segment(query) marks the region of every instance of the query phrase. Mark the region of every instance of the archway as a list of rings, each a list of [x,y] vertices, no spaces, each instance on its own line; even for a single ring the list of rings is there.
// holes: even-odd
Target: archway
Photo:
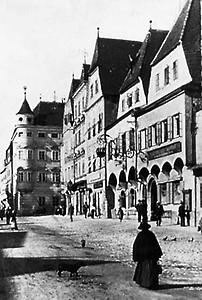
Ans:
[[[120,195],[119,202],[120,207],[122,207],[126,208],[126,195],[125,191],[122,190]]]
[[[117,179],[114,173],[113,173],[111,174],[110,175],[108,185],[113,186],[111,187],[116,188],[117,183]]]

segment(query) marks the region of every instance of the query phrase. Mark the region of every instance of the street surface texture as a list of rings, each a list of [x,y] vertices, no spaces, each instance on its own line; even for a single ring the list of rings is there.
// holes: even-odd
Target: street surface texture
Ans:
[[[53,299],[69,300],[90,299],[145,299],[162,299],[202,299],[202,236],[194,227],[181,227],[177,225],[171,225],[165,220],[161,227],[156,227],[155,222],[151,222],[151,229],[156,235],[164,254],[161,260],[163,272],[160,276],[160,288],[156,291],[147,290],[136,285],[132,280],[135,264],[132,260],[132,245],[137,232],[137,221],[123,219],[122,223],[118,219],[90,218],[86,219],[82,216],[74,216],[74,221],[70,222],[69,216],[42,216],[40,217],[22,217],[18,218],[19,231],[12,232],[8,225],[5,225],[5,220],[0,222],[0,232],[1,236],[0,243],[1,248],[0,261],[1,278],[0,283],[0,299],[24,300]],[[59,262],[68,262],[73,260],[78,262],[82,265],[78,271],[78,277],[70,277],[70,273],[66,271],[62,272],[61,277],[56,274]],[[82,249],[81,242],[82,238],[86,240],[86,246]]]

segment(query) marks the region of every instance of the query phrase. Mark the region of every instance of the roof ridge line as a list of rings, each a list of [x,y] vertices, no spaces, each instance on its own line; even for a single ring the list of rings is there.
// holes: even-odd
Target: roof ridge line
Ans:
[[[189,16],[190,10],[193,0],[189,0],[189,4],[187,9],[187,13],[185,18],[182,30],[179,41],[181,42],[184,34],[185,29],[187,22]]]

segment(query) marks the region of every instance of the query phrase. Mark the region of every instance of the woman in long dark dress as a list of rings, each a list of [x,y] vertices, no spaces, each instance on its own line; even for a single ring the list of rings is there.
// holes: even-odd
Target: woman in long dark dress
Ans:
[[[158,279],[160,271],[160,268],[158,264],[158,260],[163,254],[160,247],[155,235],[152,231],[149,231],[150,225],[147,223],[141,223],[138,229],[143,231],[139,232],[133,244],[133,259],[137,264],[133,280],[138,284],[143,287],[151,289],[158,289]]]

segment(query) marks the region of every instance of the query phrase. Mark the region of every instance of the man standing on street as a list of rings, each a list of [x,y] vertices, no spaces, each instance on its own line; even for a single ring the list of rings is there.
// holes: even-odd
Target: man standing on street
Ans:
[[[69,208],[69,213],[71,222],[73,222],[74,206],[73,207],[72,203],[70,203]]]
[[[180,224],[181,226],[185,226],[185,206],[183,201],[181,201],[181,203],[179,207],[178,212],[180,219]]]

